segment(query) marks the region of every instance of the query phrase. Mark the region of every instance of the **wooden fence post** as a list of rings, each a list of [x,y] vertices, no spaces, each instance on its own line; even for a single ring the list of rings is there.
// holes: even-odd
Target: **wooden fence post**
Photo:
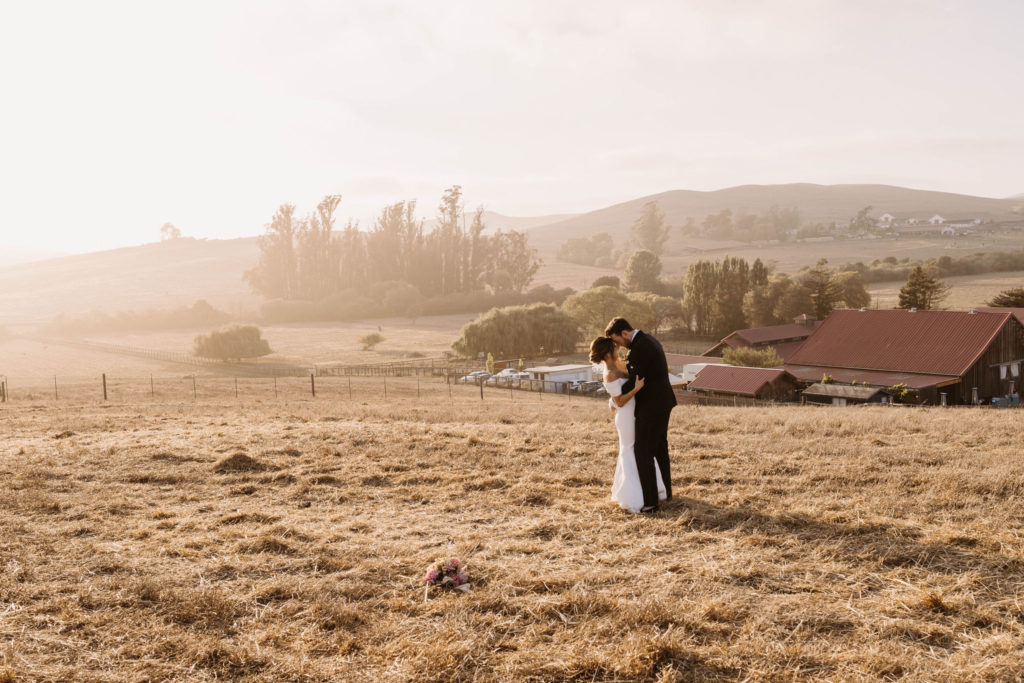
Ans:
[[[385,374],[383,381],[384,398],[386,401],[387,397],[387,391],[386,376]]]
[[[194,403],[197,399],[197,395],[196,380],[194,373],[192,376],[193,395],[194,397]]]
[[[238,389],[238,379],[236,376],[234,379],[235,391],[235,395],[237,400],[239,394]]]
[[[312,397],[316,398],[315,376],[313,373],[310,373],[311,389]]]
[[[276,373],[273,378],[274,382],[274,391],[275,399],[279,398],[278,397],[277,377]]]
[[[151,398],[155,397],[155,388],[153,376],[151,373]]]
[[[480,398],[483,402],[484,398],[484,393],[483,388],[484,384],[483,380],[479,380],[480,396]]]
[[[55,401],[59,400],[58,393],[58,392],[57,378],[55,374],[54,379],[54,385]]]
[[[348,380],[348,388],[349,398],[351,401],[352,397],[352,384],[351,377],[349,377]]]
[[[108,400],[107,386],[106,375],[104,372],[102,375],[102,381],[103,395],[104,401]]]

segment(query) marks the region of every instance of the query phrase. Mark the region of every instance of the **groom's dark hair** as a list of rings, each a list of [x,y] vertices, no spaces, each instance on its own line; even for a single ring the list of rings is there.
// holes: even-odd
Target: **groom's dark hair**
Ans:
[[[620,334],[625,331],[630,331],[634,329],[629,323],[628,321],[621,317],[617,317],[612,319],[605,329],[605,335],[609,337],[614,334]]]

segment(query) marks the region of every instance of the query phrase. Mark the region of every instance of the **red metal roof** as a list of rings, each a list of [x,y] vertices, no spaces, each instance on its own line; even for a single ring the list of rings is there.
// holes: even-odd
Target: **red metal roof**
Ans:
[[[788,360],[799,347],[803,344],[803,340],[791,341],[772,344],[769,346],[773,347],[784,362]]]
[[[813,327],[794,323],[737,330],[726,338],[737,335],[749,344],[762,344],[774,341],[803,339],[809,336],[822,322],[815,321]]]
[[[671,367],[682,367],[689,364],[706,363],[718,364],[725,362],[721,357],[709,357],[696,355],[676,354],[666,353],[667,364]]]
[[[958,382],[960,378],[956,376],[947,376],[924,374],[849,369],[817,366],[799,366],[786,364],[786,370],[799,380],[807,382],[819,382],[826,373],[837,382],[847,384],[856,382],[879,387],[889,387],[899,384],[906,384],[908,388],[921,389],[929,387],[938,387]]]
[[[971,313],[958,311],[856,310],[840,309],[832,312],[817,330],[787,359],[787,364],[824,367],[890,371],[947,376],[961,376],[972,366],[1011,317],[1010,313]]]
[[[689,383],[688,389],[692,390],[701,389],[707,391],[714,391],[754,396],[759,391],[767,384],[771,383],[788,374],[784,369],[774,369],[754,368],[715,364],[707,366],[701,370],[693,381]]]
[[[994,307],[979,307],[975,310],[982,312],[998,313],[1003,312],[1009,312],[1015,316],[1024,325],[1024,308],[1004,307],[1000,308]]]

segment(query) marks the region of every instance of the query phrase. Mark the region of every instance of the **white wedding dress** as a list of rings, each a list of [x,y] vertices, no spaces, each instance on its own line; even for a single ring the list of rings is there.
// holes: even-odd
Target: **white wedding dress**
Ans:
[[[619,441],[619,448],[612,488],[611,499],[626,510],[636,513],[644,506],[643,493],[637,469],[634,447],[635,439],[635,400],[631,399],[622,407],[616,406],[613,400],[609,399],[609,403],[615,411],[615,420]],[[610,396],[619,396],[627,379],[622,378],[603,383]],[[654,465],[656,474],[659,500],[665,500],[667,496],[660,469],[655,461]]]

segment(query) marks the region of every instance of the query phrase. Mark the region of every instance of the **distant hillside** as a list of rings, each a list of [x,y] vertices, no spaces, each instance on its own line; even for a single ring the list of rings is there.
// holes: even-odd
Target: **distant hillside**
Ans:
[[[49,250],[34,248],[22,247],[0,244],[0,267],[8,266],[23,263],[55,258],[65,255],[64,253],[53,250]]]
[[[487,228],[487,233],[493,233],[500,230],[507,231],[511,230],[526,231],[536,227],[574,218],[580,214],[554,214],[531,217],[519,217],[507,216],[494,212],[485,210],[483,214],[483,220]],[[431,231],[436,225],[436,219],[425,220],[424,227],[427,232]],[[471,219],[474,209],[467,207],[467,221]]]
[[[669,225],[677,228],[683,225],[688,215],[699,223],[708,215],[726,209],[738,212],[761,214],[774,205],[784,208],[797,206],[805,222],[847,222],[863,207],[871,205],[875,216],[888,212],[899,218],[911,217],[928,218],[937,213],[950,218],[965,218],[998,219],[1011,217],[1011,209],[1020,202],[1012,199],[999,199],[911,189],[884,185],[821,185],[801,183],[781,185],[746,185],[714,191],[675,190],[640,198],[530,229],[531,243],[545,251],[553,251],[569,237],[587,236],[600,232],[610,232],[618,244],[628,236],[630,227],[647,201],[656,201],[663,212]]]
[[[220,308],[232,312],[255,307],[259,302],[242,279],[242,273],[256,263],[258,254],[257,239],[205,240],[183,238],[177,240],[71,256],[0,268],[0,323],[45,321],[60,313],[77,314],[94,309],[107,311],[167,308],[190,304],[201,298]]]

